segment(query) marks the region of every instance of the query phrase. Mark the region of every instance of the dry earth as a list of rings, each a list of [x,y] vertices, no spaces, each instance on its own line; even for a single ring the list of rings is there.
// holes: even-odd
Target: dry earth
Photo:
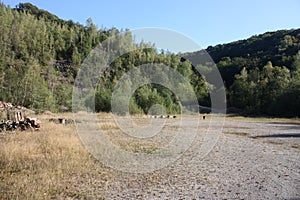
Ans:
[[[140,175],[127,174],[123,173],[111,180],[108,188],[105,192],[107,198],[118,199],[134,199],[138,198],[145,199],[300,199],[300,123],[274,120],[254,120],[227,118],[223,131],[217,143],[210,153],[203,160],[201,153],[198,152],[199,147],[197,142],[178,160],[170,165],[163,169],[152,173]],[[200,132],[205,130],[208,126],[209,120],[200,122]],[[174,121],[169,123],[177,124]]]
[[[180,158],[162,169],[147,173],[128,173],[109,168],[92,158],[86,151],[80,142],[73,126],[54,125],[44,124],[47,130],[36,133],[23,133],[5,134],[0,136],[0,170],[0,199],[113,199],[300,199],[300,121],[283,119],[256,119],[227,117],[223,129],[215,146],[204,159],[199,149],[202,141],[201,137],[197,137],[190,149],[183,154]],[[138,145],[130,140],[124,141],[124,136],[109,116],[105,118],[100,126],[117,144],[128,151],[152,153],[149,149],[156,149],[163,145],[164,141],[158,144],[159,139]],[[28,145],[33,141],[45,143],[42,147],[35,148],[31,145],[26,154],[15,155],[22,148],[29,148],[23,140],[22,134],[26,135]],[[167,119],[164,130],[171,133],[180,125],[180,119]],[[209,128],[209,117],[205,120],[200,120],[199,136]],[[34,161],[28,154],[43,155]],[[45,161],[45,155],[52,160],[52,164]],[[62,141],[59,153],[56,146],[60,144],[60,137]],[[19,145],[21,140],[25,144],[20,147],[12,145]],[[56,130],[58,126],[60,133],[53,134]],[[23,162],[21,166],[17,166],[18,161]],[[22,166],[34,163],[28,168]],[[170,139],[166,135],[163,139]],[[51,157],[53,151],[56,156]],[[40,139],[42,135],[46,140]],[[24,158],[30,157],[29,161]],[[141,146],[145,146],[144,150]]]

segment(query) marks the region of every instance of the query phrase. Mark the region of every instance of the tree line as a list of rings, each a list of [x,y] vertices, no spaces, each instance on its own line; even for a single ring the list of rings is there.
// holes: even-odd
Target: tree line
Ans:
[[[253,36],[248,39],[237,41],[222,45],[210,46],[205,50],[209,53],[216,64],[221,74],[226,87],[227,97],[227,107],[232,107],[239,111],[240,114],[249,115],[263,115],[283,117],[300,117],[300,33],[300,29],[293,29],[291,30],[281,30],[273,32],[269,32]],[[194,63],[201,63],[201,51],[188,53],[185,56]]]

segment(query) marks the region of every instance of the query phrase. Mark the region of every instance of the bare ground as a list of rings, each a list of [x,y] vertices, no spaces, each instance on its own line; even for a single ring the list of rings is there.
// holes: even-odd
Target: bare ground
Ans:
[[[98,199],[102,198],[109,199],[300,199],[300,122],[296,120],[226,118],[222,133],[214,147],[207,156],[203,157],[199,151],[199,142],[195,141],[189,150],[184,153],[178,160],[160,170],[144,174],[134,173],[127,173],[106,167],[101,163],[92,158],[86,151],[80,142],[74,128],[69,125],[65,126],[44,124],[47,129],[45,133],[19,133],[0,135],[0,199]],[[113,136],[117,144],[123,145],[122,135],[116,134],[117,129],[108,117],[102,128]],[[166,121],[167,130],[171,132],[178,126],[179,119]],[[200,121],[199,134],[208,129],[209,119]],[[126,150],[136,152],[135,146]],[[147,144],[147,148],[152,148],[151,143]],[[154,141],[153,146],[158,144]]]
[[[111,181],[110,189],[106,190],[106,197],[114,199],[134,198],[149,199],[300,199],[300,124],[296,123],[275,121],[245,120],[230,119],[229,117],[226,121],[223,131],[217,143],[210,153],[203,159],[197,152],[199,147],[195,145],[178,160],[167,167],[161,170],[148,174],[141,175],[121,174]],[[208,122],[201,121],[201,124],[203,128]]]

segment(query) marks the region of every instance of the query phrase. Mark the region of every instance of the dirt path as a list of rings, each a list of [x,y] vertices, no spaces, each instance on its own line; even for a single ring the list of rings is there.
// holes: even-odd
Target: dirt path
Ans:
[[[107,199],[219,199],[300,199],[300,125],[288,123],[251,121],[227,119],[223,131],[216,145],[210,153],[203,159],[197,155],[197,145],[192,146],[180,159],[168,166],[160,170],[150,173],[142,174],[120,173],[115,178],[108,180],[106,186],[103,191]]]

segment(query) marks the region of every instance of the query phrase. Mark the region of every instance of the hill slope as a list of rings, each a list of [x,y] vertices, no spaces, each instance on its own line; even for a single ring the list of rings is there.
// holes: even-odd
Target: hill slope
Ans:
[[[178,71],[189,80],[197,96],[199,104],[205,106],[210,106],[209,88],[203,78],[193,71],[195,66],[191,66],[191,61],[200,65],[210,65],[201,59],[202,51],[176,55],[157,51],[153,46],[145,44],[134,44],[132,35],[129,30],[121,31],[115,28],[107,29],[100,29],[93,23],[92,19],[88,19],[86,25],[81,25],[70,20],[65,21],[46,11],[39,9],[30,3],[20,4],[14,10],[1,3],[0,10],[0,100],[7,101],[33,109],[59,111],[59,107],[71,109],[72,103],[72,87],[80,65],[93,48],[111,36],[121,33],[121,38],[117,43],[123,48],[131,48],[131,52],[114,60],[101,76],[95,93],[95,111],[110,111],[111,95],[115,86],[122,75],[137,66],[148,63],[161,63],[171,67]],[[220,71],[226,86],[228,106],[239,108],[244,114],[252,114],[284,116],[300,116],[300,29],[294,30],[282,30],[274,32],[269,32],[243,40],[207,48],[206,50],[211,56],[217,65]],[[153,104],[161,104],[165,106],[168,113],[180,112],[180,103],[174,93],[166,88],[154,84],[150,84],[137,89],[132,96],[130,103],[130,112],[135,113],[147,113]],[[94,95],[87,96],[87,102],[94,97]],[[112,45],[106,48],[113,52]]]
[[[293,70],[295,60],[297,59],[296,56],[300,49],[300,29],[296,29],[294,30],[281,30],[273,32],[267,32],[257,36],[253,36],[247,39],[241,40],[227,44],[217,45],[213,47],[209,46],[206,50],[210,55],[219,68],[220,71],[227,86],[230,86],[234,80],[234,75],[240,72],[243,67],[250,69],[256,68],[262,69],[264,65],[266,65],[268,61],[271,61],[273,65],[280,66],[286,66],[288,69]],[[183,55],[194,63],[201,63],[201,51],[193,52]]]
[[[245,114],[273,115],[278,116],[300,116],[300,29],[293,30],[281,30],[273,32],[269,32],[243,40],[207,48],[206,50],[215,62],[221,74],[227,89],[227,95],[228,105],[242,109]],[[202,51],[184,54],[183,56],[195,63],[205,65],[202,60]]]

